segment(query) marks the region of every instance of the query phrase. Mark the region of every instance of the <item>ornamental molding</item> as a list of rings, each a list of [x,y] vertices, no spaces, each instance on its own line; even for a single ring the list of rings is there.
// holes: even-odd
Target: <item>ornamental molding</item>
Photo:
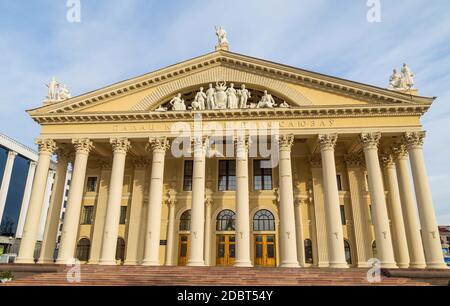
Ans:
[[[119,153],[126,154],[131,147],[131,142],[126,138],[114,138],[110,140],[110,144],[112,145],[113,151],[115,153]]]
[[[344,161],[348,168],[364,168],[365,166],[365,160],[363,155],[361,154],[348,154],[344,156]]]
[[[389,153],[384,153],[386,154],[381,154],[379,158],[380,162],[380,165],[384,168],[389,168],[395,166],[395,160],[393,154]]]
[[[73,145],[77,154],[79,153],[84,154],[89,154],[94,147],[93,142],[88,139],[73,139],[72,142]]]
[[[326,107],[318,106],[284,109],[249,109],[227,110],[209,110],[198,112],[191,111],[175,112],[119,112],[97,113],[50,114],[45,114],[32,116],[35,121],[42,125],[74,124],[75,123],[109,123],[126,122],[133,123],[153,121],[176,122],[183,120],[191,121],[195,120],[196,115],[201,114],[203,121],[228,120],[234,118],[241,120],[270,119],[282,120],[285,119],[310,119],[333,118],[385,117],[417,116],[421,116],[427,112],[430,106],[428,105],[411,105],[407,106],[403,105],[395,106],[391,105],[369,106],[362,106],[346,106]]]
[[[431,105],[435,98],[414,96],[381,88],[308,71],[301,69],[254,58],[230,52],[217,51],[212,53],[167,67],[145,75],[128,80],[60,102],[28,111],[32,117],[40,114],[73,112],[136,92],[152,88],[179,78],[192,75],[215,66],[219,66],[231,68],[246,72],[252,75],[266,76],[278,81],[301,85],[316,89],[373,103],[383,104],[392,103]],[[244,83],[244,80],[237,80]]]
[[[425,138],[426,138],[426,132],[406,132],[402,137],[402,141],[408,148],[409,149],[420,149],[423,147]]]
[[[359,136],[359,141],[361,145],[362,145],[364,149],[378,149],[379,144],[381,139],[381,133],[379,132],[376,132],[372,133],[364,133]]]
[[[338,135],[336,134],[322,134],[318,136],[318,141],[321,148],[321,150],[327,150],[331,149],[334,150],[336,146],[338,138]]]
[[[291,150],[294,144],[294,135],[290,134],[288,135],[281,135],[277,137],[277,140],[280,147],[280,149],[289,150]]]
[[[167,151],[170,147],[170,142],[167,137],[159,137],[157,138],[151,138],[149,139],[149,143],[146,148],[148,152],[149,151],[153,152],[158,151],[163,151],[163,152]]]
[[[40,154],[43,153],[50,154],[52,155],[55,151],[57,148],[56,142],[50,139],[38,139],[34,142],[38,145],[38,150]]]
[[[405,144],[401,143],[398,143],[391,146],[391,151],[394,158],[394,159],[398,160],[403,159],[407,159],[409,154],[408,153],[407,147]]]
[[[321,154],[315,154],[310,156],[309,161],[311,165],[312,168],[322,168],[322,158]]]

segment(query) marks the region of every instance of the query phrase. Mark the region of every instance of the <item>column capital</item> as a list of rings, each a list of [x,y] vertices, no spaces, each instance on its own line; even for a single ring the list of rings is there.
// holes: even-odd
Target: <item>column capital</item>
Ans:
[[[241,136],[237,136],[233,137],[233,141],[235,146],[237,150],[239,149],[243,149],[248,150],[250,143],[251,145],[251,140],[249,136],[243,135],[239,135]]]
[[[426,135],[426,132],[406,132],[402,137],[402,143],[406,145],[408,149],[422,149]]]
[[[59,146],[55,152],[57,159],[58,163],[68,163],[70,159],[71,155],[70,157],[71,154],[64,145],[60,146]]]
[[[344,156],[344,161],[346,164],[348,169],[349,168],[363,168],[365,165],[365,160],[362,154],[348,154]]]
[[[56,143],[56,142],[50,139],[38,139],[34,142],[38,145],[38,148],[39,154],[44,153],[52,155],[57,148]]]
[[[315,154],[310,156],[309,161],[311,165],[312,168],[322,168],[322,158],[320,154]]]
[[[126,154],[131,147],[131,142],[126,138],[112,138],[111,140],[110,138],[110,143],[112,146],[114,154],[115,153],[117,153]]]
[[[289,152],[292,148],[294,143],[294,136],[293,134],[290,134],[286,135],[279,135],[277,138],[278,143],[280,147],[280,150],[289,150]]]
[[[144,158],[137,158],[132,161],[133,164],[135,169],[145,169],[149,163],[148,159]]]
[[[318,140],[322,151],[325,150],[334,150],[337,142],[338,136],[337,134],[321,134],[318,136]]]
[[[8,151],[8,157],[10,158],[14,158],[19,154],[17,152],[13,151]]]
[[[151,138],[150,137],[149,142],[146,148],[149,151],[153,152],[158,151],[163,152],[167,151],[170,147],[170,141],[166,138],[168,137],[159,137],[155,138]]]
[[[72,142],[73,145],[77,154],[89,154],[94,147],[93,142],[88,139],[73,139]]]
[[[362,133],[359,137],[359,141],[361,145],[362,145],[364,149],[378,149],[381,137],[381,133],[379,132],[374,132],[372,133]]]
[[[210,198],[206,198],[205,201],[205,207],[207,208],[211,208],[213,206],[214,202],[214,200]]]
[[[390,153],[383,153],[385,154],[381,154],[379,158],[380,160],[380,165],[384,168],[390,168],[394,167],[395,163],[395,161],[393,155]]]
[[[395,160],[407,159],[408,157],[408,151],[406,147],[406,145],[399,143],[391,146],[391,149],[392,155]]]

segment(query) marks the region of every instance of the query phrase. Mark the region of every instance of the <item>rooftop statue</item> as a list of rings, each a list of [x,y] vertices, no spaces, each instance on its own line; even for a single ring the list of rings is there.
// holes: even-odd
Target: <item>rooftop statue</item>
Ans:
[[[52,101],[56,101],[59,100],[59,89],[60,83],[55,79],[57,78],[53,77],[49,84],[45,85],[48,87],[48,94],[47,99]]]
[[[65,84],[61,86],[59,92],[59,100],[66,100],[71,98],[71,94],[70,91]]]
[[[217,38],[218,36],[218,45],[216,46],[216,50],[224,50],[228,51],[229,43],[229,42],[227,38],[227,33],[224,28],[223,26],[217,26],[215,27]]]
[[[388,89],[393,90],[398,90],[402,91],[412,89],[415,83],[414,80],[414,75],[411,70],[407,64],[404,64],[402,68],[400,73],[395,69],[394,68],[393,73],[390,78],[389,85]]]

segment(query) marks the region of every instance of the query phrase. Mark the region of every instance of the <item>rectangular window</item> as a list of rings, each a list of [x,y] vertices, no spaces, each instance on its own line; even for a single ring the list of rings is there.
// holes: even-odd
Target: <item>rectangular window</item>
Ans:
[[[191,191],[192,191],[193,171],[193,161],[191,160],[186,160],[184,164],[184,173],[183,186],[183,190],[188,192]]]
[[[94,206],[84,206],[82,210],[81,224],[84,225],[88,225],[92,224],[93,218]]]
[[[261,167],[265,165],[264,164],[262,160],[254,160],[254,190],[272,190],[273,188],[272,174],[272,170],[271,168],[267,168]]]
[[[97,190],[97,177],[88,177],[87,182],[87,192],[96,192]]]
[[[122,224],[126,224],[127,208],[126,206],[122,206],[121,208],[120,217],[120,223],[118,224],[124,225]]]
[[[219,191],[235,191],[236,189],[236,164],[235,160],[222,160],[220,161],[219,162]]]
[[[338,189],[339,191],[343,191],[342,179],[342,175],[338,174],[337,177],[337,181]]]
[[[345,206],[343,205],[340,206],[341,217],[342,225],[346,225],[347,224],[346,219],[345,210]]]

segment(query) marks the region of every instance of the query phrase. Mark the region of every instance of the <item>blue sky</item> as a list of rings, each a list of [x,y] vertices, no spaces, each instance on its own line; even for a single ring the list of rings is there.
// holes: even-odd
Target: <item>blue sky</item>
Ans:
[[[54,75],[69,86],[74,94],[79,94],[212,51],[216,40],[213,29],[214,25],[223,24],[228,31],[232,51],[356,81],[385,87],[392,69],[406,61],[416,74],[416,83],[422,95],[439,97],[432,109],[422,120],[429,134],[426,143],[426,160],[438,216],[439,224],[450,224],[450,142],[448,137],[450,126],[450,3],[446,0],[407,0],[395,1],[381,0],[381,23],[368,23],[366,16],[369,9],[365,0],[242,0],[238,1],[196,0],[183,1],[119,0],[98,1],[81,0],[81,23],[69,23],[66,18],[67,11],[66,0],[0,0],[0,131],[32,147],[34,138],[39,134],[38,126],[23,111],[40,106],[46,94],[45,84]]]

